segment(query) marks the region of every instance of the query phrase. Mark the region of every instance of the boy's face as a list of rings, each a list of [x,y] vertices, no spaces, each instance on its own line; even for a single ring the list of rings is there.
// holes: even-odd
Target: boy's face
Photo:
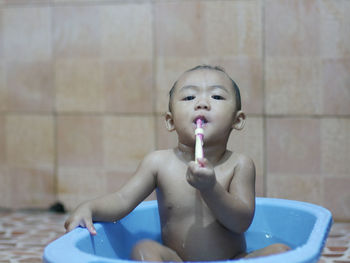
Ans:
[[[203,119],[204,138],[205,142],[216,142],[219,140],[228,140],[229,135],[237,120],[237,115],[235,95],[231,80],[222,72],[215,70],[205,69],[201,69],[184,73],[178,81],[173,94],[171,104],[172,108],[172,112],[167,114],[166,118],[167,124],[169,130],[175,129],[178,134],[180,142],[187,144],[191,144],[194,139],[194,131],[196,127],[196,120],[199,118]]]

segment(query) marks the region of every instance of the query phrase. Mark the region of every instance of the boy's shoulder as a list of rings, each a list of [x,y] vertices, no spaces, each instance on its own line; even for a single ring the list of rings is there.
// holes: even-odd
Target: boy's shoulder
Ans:
[[[252,158],[245,154],[236,152],[231,152],[230,150],[230,161],[235,164],[241,166],[254,166],[254,162]]]
[[[172,154],[173,154],[173,149],[165,149],[163,150],[156,150],[151,152],[146,155],[147,158],[152,158],[161,159],[166,157]]]
[[[145,156],[143,161],[154,165],[163,164],[164,164],[164,162],[169,160],[173,155],[173,149],[168,149],[164,150],[157,150],[149,153]]]

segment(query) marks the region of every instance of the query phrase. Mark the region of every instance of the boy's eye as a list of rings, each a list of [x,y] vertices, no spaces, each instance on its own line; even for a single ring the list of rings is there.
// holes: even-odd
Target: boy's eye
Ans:
[[[187,96],[184,98],[182,99],[185,101],[187,101],[195,99],[195,96],[190,95],[192,96]]]
[[[216,100],[224,100],[225,98],[219,95],[213,95],[212,98]]]

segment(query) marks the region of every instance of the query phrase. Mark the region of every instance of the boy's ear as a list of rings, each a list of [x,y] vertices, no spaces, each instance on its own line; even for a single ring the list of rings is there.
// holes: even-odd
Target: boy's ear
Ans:
[[[244,112],[242,111],[238,111],[236,114],[234,122],[232,128],[238,130],[242,130],[245,124],[246,116]]]
[[[175,129],[172,113],[171,112],[167,112],[165,116],[165,122],[167,130],[170,132],[174,131]]]

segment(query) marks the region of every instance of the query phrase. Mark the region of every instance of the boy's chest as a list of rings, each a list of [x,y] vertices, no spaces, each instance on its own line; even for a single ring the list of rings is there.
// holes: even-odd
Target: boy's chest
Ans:
[[[195,188],[193,187],[187,182],[186,175],[188,172],[188,166],[184,164],[179,164],[175,166],[169,166],[166,168],[159,171],[157,178],[157,193],[159,201],[166,207],[170,210],[182,210],[185,214],[187,210],[191,210],[195,207],[202,206],[203,203],[200,192]],[[220,167],[214,168],[217,182],[225,189],[228,191],[230,183],[231,183],[233,174],[233,169],[227,169]]]

